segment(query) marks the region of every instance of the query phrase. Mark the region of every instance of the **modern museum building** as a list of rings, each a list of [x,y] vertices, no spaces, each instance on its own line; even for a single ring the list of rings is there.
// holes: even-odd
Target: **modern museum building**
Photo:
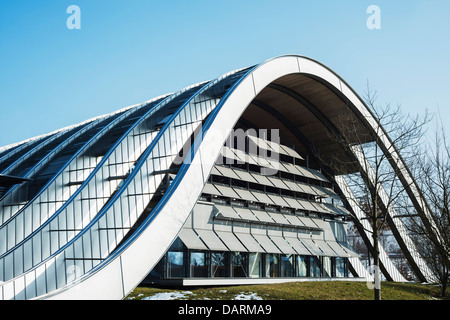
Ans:
[[[380,125],[364,102],[345,81],[323,64],[304,56],[286,55],[246,68],[235,70],[210,81],[202,82],[139,104],[40,136],[0,148],[0,299],[122,299],[141,283],[188,286],[266,283],[283,281],[365,279],[370,275],[348,243],[347,226],[349,220],[362,227],[367,222],[362,212],[352,204],[354,196],[344,178],[351,170],[362,171],[357,165],[349,166],[345,172],[338,172],[327,165],[327,156],[341,158],[357,164],[351,148],[357,141],[339,139],[342,115],[352,119],[356,131],[366,135],[369,143]],[[390,226],[415,275],[424,282],[431,278],[429,270],[408,236],[400,219],[391,219]],[[417,188],[400,155],[391,151],[398,171],[417,210],[425,211],[422,201],[417,201]],[[405,281],[381,247],[380,260],[382,272],[388,280]],[[391,142],[387,134],[376,140],[387,150]],[[360,231],[369,249],[373,246],[370,233]]]

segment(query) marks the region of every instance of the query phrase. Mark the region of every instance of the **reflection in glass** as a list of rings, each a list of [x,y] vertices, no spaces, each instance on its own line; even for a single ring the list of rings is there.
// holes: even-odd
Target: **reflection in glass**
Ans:
[[[191,277],[207,277],[206,256],[207,255],[203,252],[191,252],[191,261],[190,263]]]
[[[346,261],[347,263],[347,259],[346,258],[338,257],[336,259],[336,277],[344,277],[348,276],[347,266]]]
[[[301,277],[307,277],[308,275],[308,261],[307,257],[303,256],[297,256],[296,272],[296,276]]]
[[[233,252],[231,253],[232,261],[232,276],[235,277],[247,277],[247,254],[245,253],[237,252]]]
[[[279,254],[266,254],[265,265],[266,273],[265,271],[265,276],[268,277],[279,277]]]
[[[323,277],[331,277],[331,258],[329,257],[323,257],[323,265],[322,263],[323,269]]]
[[[262,265],[263,262],[262,257],[262,253],[250,253],[249,256],[249,273],[251,278],[258,278],[263,276],[263,272]]]
[[[168,254],[168,262],[167,264],[168,268],[167,272],[169,278],[180,277],[185,277],[184,260],[184,256],[183,252],[173,252],[169,251]]]
[[[211,273],[212,277],[225,277],[227,276],[226,257],[226,252],[215,252],[211,253]]]
[[[320,277],[321,275],[320,264],[319,257],[315,256],[311,256],[310,259],[310,269],[311,267],[310,276],[313,277]]]
[[[290,255],[286,254],[281,256],[281,277],[293,277],[294,275],[294,255]]]

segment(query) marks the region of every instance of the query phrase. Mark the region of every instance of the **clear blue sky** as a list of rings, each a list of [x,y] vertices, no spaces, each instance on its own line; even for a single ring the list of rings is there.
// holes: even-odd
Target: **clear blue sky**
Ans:
[[[272,57],[287,54],[302,54],[323,62],[338,73],[360,94],[365,89],[367,80],[378,93],[380,103],[401,104],[404,112],[423,113],[426,107],[433,112],[439,110],[446,123],[450,123],[450,38],[450,0],[407,1],[355,0],[304,1],[300,0],[225,0],[160,1],[144,0],[50,0],[46,1],[24,0],[0,0],[0,146],[16,142],[159,96],[198,82],[215,78],[228,71],[262,62]],[[66,25],[68,5],[79,5],[81,12],[81,30],[69,30]],[[381,8],[381,30],[369,30],[365,24],[370,15],[365,10],[373,3]]]

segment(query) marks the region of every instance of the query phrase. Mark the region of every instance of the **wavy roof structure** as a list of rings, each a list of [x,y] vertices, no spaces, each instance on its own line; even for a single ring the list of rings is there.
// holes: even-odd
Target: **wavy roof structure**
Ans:
[[[344,80],[324,65],[307,57],[288,54],[251,67],[233,71],[213,80],[197,84],[176,92],[42,136],[0,149],[0,173],[5,179],[0,194],[0,299],[122,299],[142,281],[176,239],[205,187],[230,133],[237,125],[278,130],[282,141],[299,155],[308,155],[308,161],[317,168],[315,174],[336,185],[336,191],[346,204],[352,218],[364,225],[363,214],[350,205],[351,194],[342,176],[358,169],[351,165],[342,172],[329,173],[320,159],[314,157],[317,151],[355,161],[348,146],[357,142],[349,140],[345,146],[337,139],[343,129],[337,118],[344,113],[353,119],[358,131],[370,141],[380,125],[363,101]],[[400,220],[394,218],[391,227],[397,231],[397,238],[416,274],[424,282],[431,278],[430,272],[407,235]],[[400,155],[394,151],[390,154],[417,210],[425,217],[427,210],[414,181]],[[385,275],[392,280],[405,281],[383,251],[381,259]],[[354,256],[351,260],[353,273],[363,276],[365,271]],[[392,143],[385,133],[378,141],[388,150]],[[370,235],[365,234],[367,245],[371,245]],[[186,150],[181,162],[179,150]]]

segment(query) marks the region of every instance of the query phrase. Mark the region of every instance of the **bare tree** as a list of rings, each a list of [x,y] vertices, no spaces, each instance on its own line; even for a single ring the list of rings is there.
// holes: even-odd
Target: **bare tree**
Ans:
[[[351,205],[355,205],[366,214],[366,219],[370,220],[372,229],[367,231],[372,235],[373,241],[372,255],[373,259],[375,285],[374,290],[374,300],[381,300],[380,266],[379,255],[380,255],[379,238],[382,231],[386,229],[386,220],[388,212],[393,209],[397,199],[404,191],[406,186],[401,183],[398,178],[398,173],[392,164],[391,153],[395,151],[407,159],[413,154],[416,147],[421,141],[425,125],[429,120],[428,114],[422,117],[418,116],[412,117],[401,112],[400,106],[393,107],[389,104],[381,107],[376,104],[377,94],[371,90],[368,84],[364,99],[366,103],[379,125],[374,128],[374,132],[366,129],[362,121],[349,113],[345,115],[341,115],[337,125],[340,135],[337,139],[346,151],[347,157],[327,155],[318,155],[336,175],[343,175],[350,186],[355,196]],[[385,141],[386,135],[390,138],[391,143],[386,145]],[[363,228],[360,223],[359,228]]]
[[[435,237],[420,219],[411,219],[410,228],[412,232],[417,240],[418,247],[430,268],[441,285],[442,289],[441,294],[445,297],[450,278],[450,145],[447,140],[443,125],[441,124],[440,129],[436,129],[434,140],[431,146],[427,148],[423,154],[415,158],[418,165],[418,180],[429,208],[431,218],[439,236]]]

